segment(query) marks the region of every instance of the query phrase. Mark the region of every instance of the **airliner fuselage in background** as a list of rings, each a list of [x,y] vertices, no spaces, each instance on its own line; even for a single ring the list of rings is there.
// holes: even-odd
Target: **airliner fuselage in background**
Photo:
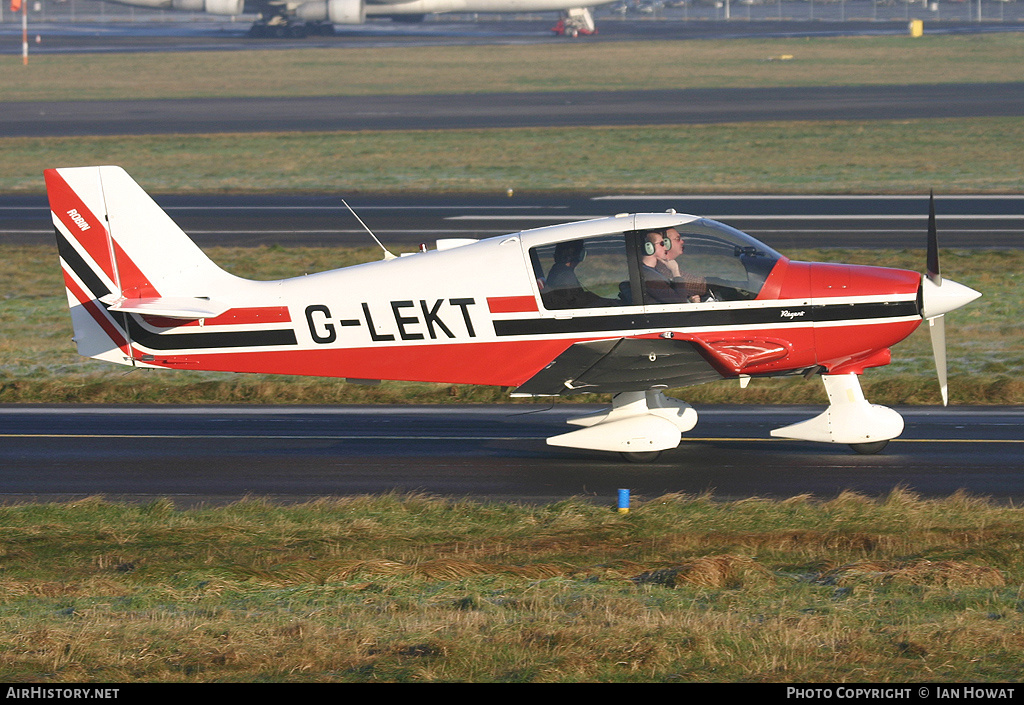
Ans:
[[[249,35],[262,37],[303,36],[307,34],[332,34],[334,25],[362,25],[368,17],[383,17],[406,22],[421,21],[425,15],[441,13],[523,13],[557,11],[563,14],[556,31],[572,35],[593,33],[596,29],[589,6],[582,6],[579,0],[297,0],[287,2],[268,0],[110,0],[119,4],[148,8],[228,16],[256,13],[258,17]]]

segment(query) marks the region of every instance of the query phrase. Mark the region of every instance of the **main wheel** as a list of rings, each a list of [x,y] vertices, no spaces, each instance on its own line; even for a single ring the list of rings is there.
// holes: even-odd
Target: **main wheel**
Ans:
[[[878,453],[886,447],[890,440],[882,440],[882,441],[862,443],[849,444],[851,448],[860,454],[874,454]]]
[[[662,451],[638,451],[636,452],[621,452],[620,455],[627,461],[635,463],[649,463],[655,461],[660,455]]]

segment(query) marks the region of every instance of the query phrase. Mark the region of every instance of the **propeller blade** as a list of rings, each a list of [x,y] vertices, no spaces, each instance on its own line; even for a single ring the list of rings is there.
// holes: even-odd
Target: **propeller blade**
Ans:
[[[938,379],[940,386],[943,406],[948,406],[947,368],[945,335],[944,316],[939,315],[928,319],[929,330]]]
[[[939,261],[935,212],[934,199],[934,192],[930,192],[927,243],[927,276],[935,285],[942,285],[942,279],[939,266]]]

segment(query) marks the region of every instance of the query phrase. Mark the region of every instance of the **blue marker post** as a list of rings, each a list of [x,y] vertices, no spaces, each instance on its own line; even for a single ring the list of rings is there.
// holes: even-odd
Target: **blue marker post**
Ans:
[[[629,512],[629,489],[618,489],[618,513],[625,514]]]

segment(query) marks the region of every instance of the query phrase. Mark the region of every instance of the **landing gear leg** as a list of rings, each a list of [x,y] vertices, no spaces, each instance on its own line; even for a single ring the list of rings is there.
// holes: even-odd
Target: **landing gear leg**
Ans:
[[[552,30],[556,35],[563,36],[569,36],[575,38],[581,35],[590,35],[597,34],[597,30],[594,22],[593,16],[589,8],[572,8],[563,12],[561,17],[558,22]]]
[[[329,22],[302,22],[288,16],[281,11],[267,17],[260,15],[249,30],[248,36],[254,38],[303,38],[310,34],[320,36],[333,36],[335,27]]]

